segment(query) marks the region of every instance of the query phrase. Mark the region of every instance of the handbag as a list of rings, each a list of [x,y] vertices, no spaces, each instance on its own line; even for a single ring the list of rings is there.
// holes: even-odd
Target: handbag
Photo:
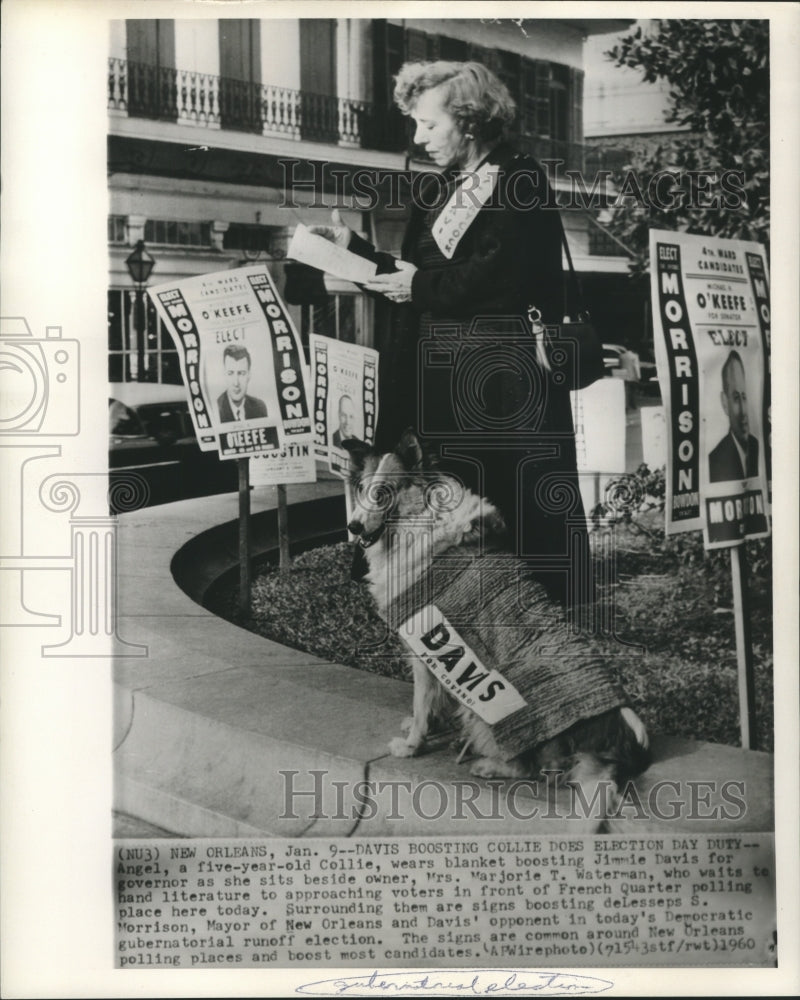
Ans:
[[[541,312],[534,306],[529,306],[528,316],[534,336],[537,341],[537,355],[540,362],[551,374],[554,384],[572,391],[586,388],[604,376],[605,370],[601,340],[584,305],[580,283],[574,268],[569,247],[563,225],[559,217],[563,245],[569,268],[568,286],[565,290],[565,320],[557,327],[558,339],[551,335],[552,329],[541,323]],[[575,308],[570,308],[570,300]]]

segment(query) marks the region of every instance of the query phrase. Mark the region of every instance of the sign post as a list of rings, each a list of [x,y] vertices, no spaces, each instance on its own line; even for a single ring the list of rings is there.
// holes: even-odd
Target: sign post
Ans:
[[[737,657],[737,669],[740,715],[740,730],[742,747],[746,749],[755,748],[756,739],[755,684],[750,619],[749,593],[747,583],[747,573],[746,556],[743,546],[732,546],[730,550]]]
[[[250,571],[251,557],[250,530],[249,459],[240,457],[237,461],[238,471],[239,508],[239,597],[238,605],[240,613],[245,617],[250,615],[250,595],[251,576]]]
[[[289,542],[287,497],[285,484],[281,483],[276,485],[277,493],[277,518],[279,549],[279,567],[282,572],[288,571],[290,561]]]

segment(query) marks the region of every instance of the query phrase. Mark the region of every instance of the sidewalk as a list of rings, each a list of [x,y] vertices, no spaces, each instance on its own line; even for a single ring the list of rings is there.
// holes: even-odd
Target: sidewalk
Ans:
[[[581,819],[529,817],[537,802],[523,789],[523,805],[506,799],[504,789],[473,779],[444,740],[433,752],[411,760],[391,757],[385,746],[411,708],[411,685],[335,664],[273,643],[212,615],[178,586],[173,571],[198,601],[214,580],[237,565],[237,494],[228,494],[146,509],[119,517],[118,546],[119,635],[128,642],[147,644],[147,657],[120,658],[115,667],[114,760],[115,811],[179,836],[385,836],[592,833],[596,823]],[[772,830],[773,757],[769,754],[657,735],[653,741],[656,761],[635,785],[643,802],[662,781],[681,782],[664,796],[681,817],[661,824],[662,833]],[[325,519],[339,529],[345,520],[341,483],[323,481],[311,486],[287,486],[291,538],[310,534]],[[747,812],[741,818],[694,819],[698,783],[743,781]],[[276,546],[275,489],[258,489],[251,494],[256,555]],[[425,790],[422,817],[386,794],[366,809],[352,796],[362,781],[391,783],[383,787],[407,797]],[[468,796],[474,807],[437,813],[437,795]],[[628,833],[644,832],[642,823],[630,822]],[[132,829],[124,820],[119,833]]]

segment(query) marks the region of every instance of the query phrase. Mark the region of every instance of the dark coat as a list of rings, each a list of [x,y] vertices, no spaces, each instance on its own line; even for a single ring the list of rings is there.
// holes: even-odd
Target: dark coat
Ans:
[[[712,483],[753,477],[758,476],[759,440],[750,434],[747,438],[746,457],[746,469],[743,469],[740,455],[730,431],[709,454],[709,479]]]
[[[411,302],[400,307],[381,299],[376,304],[376,345],[380,354],[380,392],[376,445],[380,451],[394,447],[406,426],[415,426],[421,441],[440,456],[440,464],[498,505],[509,527],[509,546],[535,562],[550,561],[555,568],[541,579],[561,599],[576,581],[564,579],[563,565],[589,561],[576,469],[575,443],[569,395],[538,363],[527,317],[528,306],[537,306],[545,323],[560,323],[564,313],[561,225],[545,172],[535,160],[501,144],[486,159],[502,169],[491,200],[478,211],[448,261],[431,238],[431,227],[440,211],[413,205],[402,247],[402,258],[416,265]],[[394,259],[354,236],[349,249],[376,261],[379,272],[395,270]],[[442,185],[434,176],[416,201],[431,205],[430,191]]]
[[[244,399],[244,419],[247,420],[263,418],[267,417],[267,408],[265,403],[261,399],[252,396],[246,395]],[[217,404],[220,422],[231,422],[235,419],[226,391],[218,397]]]

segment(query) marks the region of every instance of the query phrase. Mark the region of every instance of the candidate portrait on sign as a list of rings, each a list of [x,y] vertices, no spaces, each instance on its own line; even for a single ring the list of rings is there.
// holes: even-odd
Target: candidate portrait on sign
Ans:
[[[252,364],[250,353],[246,347],[229,345],[223,351],[223,360],[226,388],[217,400],[220,422],[222,423],[263,418],[267,416],[267,407],[262,399],[246,394],[250,380]]]
[[[357,437],[356,430],[356,424],[355,409],[353,401],[350,395],[344,394],[339,398],[338,409],[338,427],[332,436],[332,445],[338,448],[342,446],[342,442],[351,438]]]
[[[732,350],[722,367],[721,374],[722,378],[721,403],[729,423],[728,432],[709,453],[709,479],[712,483],[758,476],[759,452],[759,442],[749,431],[749,418],[745,368],[741,356],[736,350]]]

